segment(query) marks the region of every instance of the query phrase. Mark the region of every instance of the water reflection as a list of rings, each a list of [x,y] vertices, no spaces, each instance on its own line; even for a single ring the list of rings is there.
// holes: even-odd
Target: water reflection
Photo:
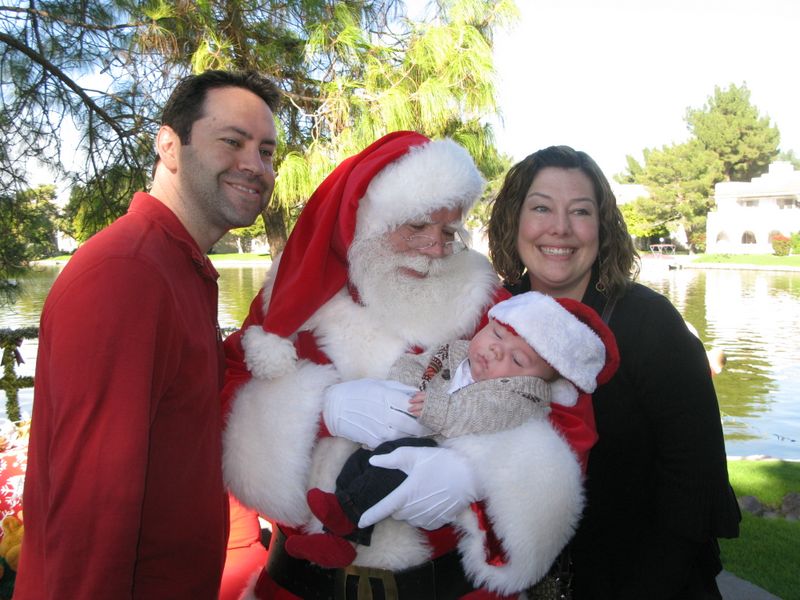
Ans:
[[[266,263],[255,267],[217,267],[220,274],[219,285],[219,325],[224,330],[238,328],[248,313],[251,302],[263,284],[269,265]]]
[[[221,328],[233,328],[241,324],[249,309],[250,303],[264,282],[269,263],[265,261],[264,265],[250,266],[216,266],[220,274],[219,285],[219,320]],[[11,328],[38,325],[39,317],[46,296],[61,267],[57,266],[38,266],[22,280],[22,291],[14,306],[0,308],[0,328]]]
[[[775,273],[763,271],[671,269],[646,260],[641,279],[644,283],[669,297],[686,319],[693,324],[708,347],[720,347],[728,357],[726,369],[714,381],[720,403],[728,452],[731,456],[760,453],[787,458],[800,458],[800,410],[796,401],[800,394],[800,365],[796,358],[800,353],[800,273]]]
[[[219,322],[222,330],[233,330],[241,324],[248,312],[250,304],[263,283],[269,265],[266,261],[263,265],[252,266],[249,262],[248,267],[216,265],[220,274],[219,285]],[[0,307],[0,328],[14,328],[38,325],[40,314],[47,294],[62,266],[41,266],[28,273],[22,282],[22,292],[13,307]],[[38,340],[25,340],[20,348],[20,354],[25,362],[16,368],[17,376],[34,376]],[[20,390],[18,398],[23,417],[30,416],[33,399],[32,389]],[[0,417],[5,417],[5,393],[0,390]]]
[[[53,282],[61,267],[55,266],[39,266],[32,269],[21,279],[20,292],[14,305],[9,307],[5,306],[0,307],[0,328],[12,328],[32,326],[38,326],[39,316],[46,296]]]
[[[800,363],[797,359],[800,354],[800,273],[773,273],[760,271],[668,269],[663,261],[646,261],[641,276],[642,282],[667,296],[690,323],[696,328],[707,347],[720,347],[728,357],[727,368],[714,381],[721,407],[727,448],[730,455],[766,454],[779,457],[800,459]],[[231,329],[240,325],[264,279],[268,264],[255,266],[218,266],[220,277],[219,319],[221,327]],[[0,309],[0,328],[37,325],[44,298],[59,269],[55,267],[39,268],[25,279],[23,295],[13,309]],[[25,341],[21,350],[26,362],[17,372],[21,375],[32,374],[36,351],[36,341]],[[30,408],[31,391],[23,391],[21,399],[22,411]],[[0,406],[4,406],[4,395],[0,394]]]

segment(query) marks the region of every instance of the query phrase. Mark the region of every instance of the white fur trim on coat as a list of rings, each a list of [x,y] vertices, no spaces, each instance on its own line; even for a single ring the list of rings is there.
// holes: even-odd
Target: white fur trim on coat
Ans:
[[[307,361],[299,361],[297,370],[273,380],[251,379],[238,392],[223,435],[223,468],[226,484],[240,501],[272,519],[293,526],[299,526],[306,522],[310,515],[306,500],[307,484],[311,467],[311,454],[319,429],[324,389],[339,381],[336,371],[331,365],[316,365]]]
[[[266,331],[262,327],[254,325],[247,328],[242,336],[241,342],[245,353],[245,361],[250,372],[256,377],[264,379],[270,379],[278,377],[294,370],[297,359],[295,347],[291,340]]]
[[[466,436],[449,440],[443,443],[468,457],[487,494],[486,510],[508,559],[506,565],[494,566],[486,562],[484,532],[479,529],[476,515],[468,508],[458,518],[457,525],[462,534],[458,545],[465,571],[473,583],[504,595],[520,592],[539,581],[546,573],[555,559],[574,533],[583,507],[582,477],[579,462],[567,443],[552,427],[548,421],[530,421],[517,428],[493,434]]]
[[[382,234],[410,220],[419,219],[440,208],[460,208],[464,217],[478,199],[483,189],[484,182],[472,158],[464,148],[450,139],[442,139],[409,148],[408,153],[388,165],[373,178],[358,208],[356,236],[362,238]]]

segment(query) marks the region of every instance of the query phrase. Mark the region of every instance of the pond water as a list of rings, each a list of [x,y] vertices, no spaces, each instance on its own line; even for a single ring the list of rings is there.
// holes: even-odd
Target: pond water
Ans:
[[[668,269],[665,262],[646,260],[639,280],[668,297],[683,315],[698,331],[707,348],[718,347],[724,351],[728,360],[725,370],[714,379],[721,410],[728,455],[762,454],[783,458],[800,459],[800,273],[721,269]]]
[[[669,270],[666,261],[645,260],[640,280],[669,298],[687,320],[697,329],[707,348],[719,347],[728,357],[727,367],[714,381],[719,399],[728,454],[734,456],[761,454],[783,458],[800,459],[800,313],[800,273],[741,270],[683,269]],[[220,296],[219,319],[222,329],[234,328],[241,323],[265,276],[267,266],[218,266],[220,277]],[[60,267],[41,267],[25,278],[23,295],[12,309],[0,308],[0,329],[36,325],[46,294]],[[33,375],[37,341],[29,339],[21,348],[25,362],[18,370],[19,375]],[[21,410],[29,413],[32,400],[31,389],[20,392]],[[0,391],[0,407],[4,407],[5,397]]]
[[[223,330],[238,327],[248,312],[250,303],[264,281],[269,263],[259,266],[234,264],[227,266],[214,265],[220,274],[219,285],[219,323]],[[12,307],[0,307],[0,328],[9,328],[29,326],[37,326],[41,310],[48,292],[62,266],[36,266],[22,281],[20,296]]]
[[[251,302],[263,283],[268,267],[268,263],[257,267],[249,263],[245,267],[233,265],[229,266],[215,265],[220,273],[219,286],[219,307],[218,316],[220,327],[225,331],[231,331],[239,326],[247,314]],[[60,271],[62,266],[38,266],[21,280],[21,293],[12,307],[0,307],[0,328],[14,328],[32,326],[38,326],[39,317],[47,294],[53,282]],[[25,340],[20,348],[20,352],[25,362],[16,368],[17,376],[34,376],[38,340]],[[33,397],[33,389],[22,389],[18,396],[22,418],[30,416]],[[5,393],[0,389],[0,418],[5,418]]]

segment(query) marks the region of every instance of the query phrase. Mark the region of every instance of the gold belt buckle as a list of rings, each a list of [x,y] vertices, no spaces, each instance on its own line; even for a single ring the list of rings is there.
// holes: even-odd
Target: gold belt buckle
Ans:
[[[396,582],[393,571],[382,569],[350,565],[339,570],[336,577],[336,600],[347,600],[347,582],[349,577],[358,577],[356,600],[373,600],[372,586],[370,579],[380,580],[383,584],[385,600],[399,600],[399,596]]]

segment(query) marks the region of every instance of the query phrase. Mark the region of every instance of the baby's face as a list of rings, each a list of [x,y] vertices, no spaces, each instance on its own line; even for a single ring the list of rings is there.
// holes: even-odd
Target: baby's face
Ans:
[[[549,381],[555,378],[557,373],[524,339],[514,334],[504,326],[490,318],[489,323],[474,336],[470,342],[468,350],[468,357],[472,376],[477,381],[502,377],[517,376],[537,376]]]

